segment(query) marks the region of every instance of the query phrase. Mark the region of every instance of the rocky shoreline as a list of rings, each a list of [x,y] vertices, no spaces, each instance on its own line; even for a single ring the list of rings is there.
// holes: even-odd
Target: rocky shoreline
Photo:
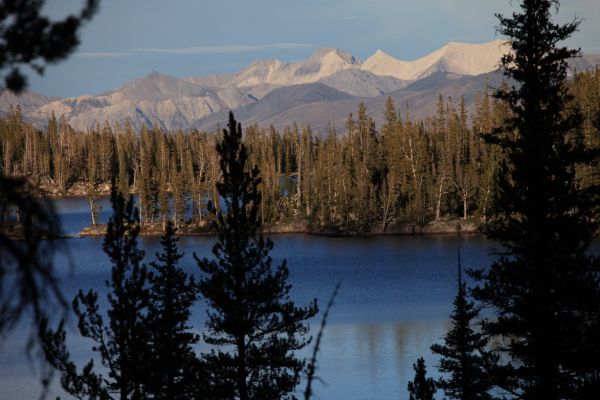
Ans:
[[[322,226],[310,227],[307,221],[299,219],[293,219],[288,221],[267,225],[262,230],[264,234],[305,234],[321,236],[343,237],[358,236],[391,236],[414,235],[427,235],[462,234],[475,234],[479,232],[479,227],[475,221],[458,219],[433,221],[421,226],[414,223],[391,223],[384,230],[380,224],[370,226],[366,229],[358,229],[340,226],[326,227]],[[214,236],[216,232],[209,222],[199,225],[186,225],[178,227],[177,232],[178,236]],[[163,227],[161,222],[155,222],[142,225],[140,236],[147,237],[160,237],[163,233]],[[103,236],[106,232],[106,224],[85,227],[79,234],[80,237],[88,237]]]
[[[41,194],[45,197],[55,199],[73,197],[86,197],[88,192],[88,186],[83,182],[76,182],[69,186],[69,187],[64,194],[57,188],[55,184],[47,182],[43,182],[37,186]],[[110,183],[103,183],[95,186],[96,195],[99,197],[105,197],[110,196]]]

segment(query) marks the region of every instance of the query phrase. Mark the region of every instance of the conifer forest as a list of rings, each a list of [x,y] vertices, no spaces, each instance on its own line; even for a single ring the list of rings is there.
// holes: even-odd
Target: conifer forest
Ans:
[[[249,150],[251,163],[258,166],[262,177],[260,188],[262,195],[260,214],[263,224],[273,224],[296,217],[306,220],[315,231],[323,230],[368,232],[375,229],[383,233],[391,220],[423,225],[430,221],[455,218],[470,219],[485,224],[492,212],[492,196],[496,183],[494,177],[504,156],[499,147],[486,141],[486,136],[501,126],[511,114],[505,104],[490,95],[491,89],[483,87],[473,113],[468,114],[461,99],[445,99],[439,96],[436,115],[422,120],[413,120],[408,109],[387,99],[384,125],[377,127],[364,106],[349,114],[345,127],[332,127],[328,132],[313,132],[309,126],[293,124],[282,130],[256,125],[244,127],[244,142]],[[92,202],[101,194],[105,196],[113,173],[121,193],[138,194],[141,223],[161,222],[163,231],[169,219],[176,227],[201,226],[210,215],[210,206],[220,207],[217,185],[221,178],[218,155],[214,149],[221,133],[194,131],[165,131],[156,127],[143,127],[138,133],[127,123],[121,126],[99,125],[84,132],[75,131],[63,121],[51,117],[45,130],[39,130],[24,121],[17,109],[0,122],[2,169],[4,175],[26,177],[36,188],[52,188],[55,195],[67,195],[74,186]],[[588,150],[600,146],[600,71],[577,73],[569,88],[574,97],[571,104],[583,111],[583,142]],[[595,183],[598,178],[598,164],[579,167],[577,173],[583,187]]]

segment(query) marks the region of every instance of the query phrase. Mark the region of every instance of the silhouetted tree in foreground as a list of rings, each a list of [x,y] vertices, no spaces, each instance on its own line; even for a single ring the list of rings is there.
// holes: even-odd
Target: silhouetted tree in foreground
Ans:
[[[473,325],[479,316],[479,309],[468,298],[466,283],[462,279],[462,272],[459,249],[458,270],[458,292],[454,300],[454,308],[451,315],[452,327],[444,339],[444,344],[434,344],[431,348],[432,352],[441,356],[439,368],[440,373],[449,375],[448,378],[441,377],[436,383],[437,388],[442,389],[448,399],[467,400],[485,400],[493,398],[488,393],[492,385],[486,366],[496,360],[486,350],[489,341],[480,331],[474,330]]]
[[[36,197],[35,193],[25,179],[17,178],[8,178],[0,175],[0,244],[0,337],[7,335],[27,312],[31,312],[37,333],[37,324],[54,311],[57,304],[63,307],[67,305],[58,286],[52,261],[55,251],[61,248],[56,241],[42,239],[52,239],[61,236],[61,226],[51,202],[46,199]],[[16,221],[6,223],[12,210],[16,211]]]
[[[24,178],[8,178],[0,174],[0,352],[2,352],[2,342],[19,323],[29,323],[30,329],[25,339],[24,352],[29,356],[35,355],[36,361],[40,361],[40,379],[45,388],[48,384],[53,372],[42,356],[37,358],[41,343],[40,332],[44,329],[47,316],[59,314],[66,315],[68,304],[61,291],[53,261],[57,253],[69,254],[63,242],[54,240],[60,236],[62,231],[60,221],[50,200],[38,197]],[[17,221],[11,221],[9,216],[14,209]]]
[[[419,357],[416,364],[413,364],[413,368],[415,372],[415,376],[413,381],[409,381],[407,389],[409,393],[409,400],[433,400],[435,392],[437,391],[434,379],[426,377],[426,368],[424,358]]]
[[[179,261],[183,256],[178,250],[173,224],[169,221],[166,225],[166,231],[161,239],[162,253],[156,255],[158,262],[151,262],[155,274],[151,277],[149,310],[146,327],[150,335],[149,348],[149,367],[146,376],[146,385],[149,398],[160,399],[189,399],[198,394],[198,371],[200,364],[192,346],[199,341],[198,335],[194,334],[188,324],[191,307],[197,299],[197,286],[193,279],[177,266]]]
[[[55,243],[41,240],[50,237],[58,237],[61,232],[60,223],[50,202],[39,198],[27,186],[24,179],[9,177],[11,171],[5,171],[0,165],[0,214],[3,219],[0,225],[0,340],[11,330],[27,311],[31,310],[34,329],[27,346],[28,351],[40,343],[39,333],[46,329],[46,317],[56,312],[56,306],[65,311],[67,305],[58,286],[52,262],[54,253],[62,248]],[[41,75],[46,62],[56,62],[66,58],[78,45],[78,36],[82,23],[91,19],[97,10],[100,0],[88,0],[78,16],[69,15],[64,20],[53,22],[40,14],[44,0],[0,0],[0,68],[3,80],[0,90],[8,89],[18,93],[25,89],[27,84],[26,78],[20,70],[20,66],[28,66]],[[19,233],[5,231],[5,217],[12,207],[16,207],[20,220]],[[49,376],[42,376],[42,382],[47,386]],[[20,240],[14,241],[16,235]]]
[[[248,399],[274,399],[287,398],[299,382],[305,362],[294,355],[294,351],[301,349],[309,343],[307,319],[313,317],[318,311],[316,300],[304,308],[297,307],[289,298],[288,269],[285,262],[273,269],[269,254],[274,244],[268,239],[264,239],[259,230],[261,223],[259,216],[261,196],[257,189],[260,182],[258,167],[247,167],[247,148],[241,143],[242,135],[241,127],[230,112],[228,128],[224,131],[222,140],[217,146],[223,180],[218,184],[218,192],[224,203],[224,210],[217,215],[218,240],[213,248],[214,260],[196,258],[203,273],[200,283],[200,291],[208,303],[209,308],[206,326],[208,331],[203,340],[214,346],[230,346],[231,351],[215,350],[204,356],[213,379],[213,397]]]
[[[497,173],[493,217],[486,231],[488,237],[502,244],[504,251],[489,269],[475,274],[482,282],[473,292],[476,298],[496,310],[497,316],[485,323],[485,333],[497,343],[496,349],[502,357],[502,374],[497,384],[512,397],[523,399],[590,399],[598,396],[600,374],[599,330],[600,310],[599,259],[588,254],[589,246],[598,228],[598,186],[583,187],[576,177],[576,166],[597,160],[597,154],[584,150],[579,111],[568,107],[571,97],[566,87],[567,60],[579,53],[558,45],[576,31],[578,21],[557,25],[551,20],[560,5],[556,0],[523,0],[520,6],[521,10],[510,17],[499,16],[500,22],[499,32],[507,37],[513,51],[502,58],[505,74],[518,84],[498,92],[497,97],[508,105],[511,112],[503,127],[492,135],[507,157]]]
[[[66,392],[78,398],[96,398],[143,399],[147,397],[144,384],[149,360],[148,344],[150,336],[146,325],[149,300],[148,280],[149,276],[146,266],[141,263],[144,253],[138,249],[137,238],[139,231],[139,223],[132,199],[126,202],[113,186],[111,198],[114,212],[109,222],[103,246],[112,263],[111,278],[106,284],[109,290],[106,323],[99,309],[97,292],[92,289],[85,294],[81,289],[73,301],[73,309],[78,319],[78,326],[81,336],[91,339],[95,343],[93,349],[98,354],[103,366],[108,370],[108,378],[94,371],[93,359],[79,372],[69,356],[65,342],[65,334],[62,321],[56,332],[45,327],[43,333],[45,354],[51,365],[61,372],[61,384]]]
[[[39,74],[43,74],[46,62],[53,63],[66,58],[76,47],[79,43],[78,34],[82,23],[91,19],[98,8],[99,0],[88,0],[78,16],[70,15],[63,20],[53,22],[41,14],[44,2],[43,0],[1,0],[0,5],[0,54],[0,69],[4,70],[10,68],[10,72],[4,77],[6,88],[19,93],[27,84],[26,78],[20,70],[20,65],[27,65]]]

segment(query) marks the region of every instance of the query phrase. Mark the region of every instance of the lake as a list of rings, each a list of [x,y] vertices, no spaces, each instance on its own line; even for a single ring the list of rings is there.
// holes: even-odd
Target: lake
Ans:
[[[414,377],[412,365],[420,355],[425,357],[430,373],[434,374],[436,360],[428,348],[443,337],[448,327],[448,319],[456,289],[457,236],[436,236],[356,237],[335,238],[306,235],[273,235],[274,249],[272,253],[274,264],[284,259],[288,262],[293,299],[299,304],[304,304],[314,297],[324,307],[337,282],[341,282],[340,292],[331,311],[319,355],[317,374],[325,383],[316,382],[313,387],[318,399],[407,399],[406,382]],[[56,265],[65,297],[70,301],[78,289],[94,289],[105,294],[104,281],[110,277],[110,265],[101,248],[103,238],[73,238],[63,240],[68,251],[57,256]],[[36,398],[41,390],[33,368],[22,355],[25,327],[21,326],[5,340],[0,351],[0,399],[20,400]],[[90,217],[85,199],[63,199],[55,201],[66,233],[76,233],[90,222]],[[489,251],[493,244],[477,234],[460,238],[463,267],[483,267],[490,263]],[[187,272],[197,275],[199,271],[192,256],[195,251],[200,257],[209,256],[214,237],[185,237],[180,239],[180,250],[186,254],[181,264]],[[78,337],[75,329],[71,328],[68,333],[73,357],[82,362],[90,356],[90,342]],[[146,252],[146,261],[151,261],[160,247],[159,238],[140,238],[140,245]],[[191,323],[197,330],[202,331],[206,308],[200,300],[194,309]],[[108,204],[104,199],[101,220],[106,221],[109,215]],[[55,378],[52,398],[61,393]],[[320,322],[320,314],[310,325],[316,330]],[[198,351],[204,350],[205,346],[199,345]],[[307,356],[311,348],[302,353]],[[305,387],[301,384],[299,394]]]

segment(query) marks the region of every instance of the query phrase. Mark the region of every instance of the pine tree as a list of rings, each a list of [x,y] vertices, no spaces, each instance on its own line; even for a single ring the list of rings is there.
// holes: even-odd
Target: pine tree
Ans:
[[[599,259],[588,254],[589,245],[598,229],[597,187],[581,187],[576,176],[576,165],[594,160],[598,155],[585,151],[582,144],[579,112],[566,106],[571,98],[566,88],[567,60],[577,55],[578,51],[560,47],[558,43],[568,39],[578,26],[578,20],[565,24],[554,24],[553,13],[558,11],[559,2],[547,0],[526,0],[521,3],[521,11],[508,18],[500,16],[500,33],[506,35],[513,51],[503,57],[502,63],[508,77],[519,85],[498,92],[497,96],[509,106],[511,114],[504,122],[504,129],[495,132],[494,138],[507,155],[497,174],[493,216],[486,232],[488,237],[501,243],[505,251],[488,269],[475,275],[483,281],[474,293],[477,298],[496,310],[498,317],[486,323],[486,333],[504,345],[498,349],[504,361],[501,387],[522,399],[556,399],[593,398],[599,391],[600,367],[599,338],[600,304]]]
[[[171,180],[173,183],[173,221],[175,226],[179,227],[186,222],[186,212],[188,208],[189,187],[187,185],[183,171],[174,166],[173,174]],[[175,165],[174,161],[172,165]]]
[[[214,389],[229,398],[250,399],[274,399],[287,398],[298,383],[305,362],[294,355],[294,351],[301,349],[309,343],[307,320],[318,312],[316,301],[303,308],[297,307],[289,298],[290,286],[287,282],[289,272],[285,262],[273,270],[269,253],[274,245],[269,239],[265,240],[260,232],[260,220],[259,215],[261,196],[257,189],[260,181],[258,167],[249,169],[246,164],[248,158],[246,147],[241,142],[242,133],[241,129],[230,112],[228,129],[224,131],[223,139],[217,146],[222,174],[222,181],[218,183],[218,191],[225,204],[224,211],[217,214],[218,241],[213,248],[214,260],[196,258],[199,266],[204,274],[200,282],[200,291],[210,307],[206,324],[208,331],[203,340],[214,346],[231,346],[233,350],[225,352],[219,349],[204,355],[207,364],[213,375]]]
[[[461,96],[459,111],[453,115],[451,128],[451,140],[454,152],[451,157],[452,163],[452,172],[453,182],[457,192],[457,195],[462,205],[462,216],[464,220],[468,218],[469,205],[476,189],[476,183],[477,173],[475,160],[476,154],[472,133],[467,126],[467,118],[464,101],[464,98]]]
[[[407,388],[409,395],[409,400],[433,400],[435,392],[437,391],[435,381],[431,378],[426,378],[426,368],[424,358],[419,357],[416,364],[413,364],[413,368],[415,372],[415,376],[413,381],[409,381]]]
[[[107,314],[108,320],[106,324],[99,310],[98,293],[92,289],[85,294],[81,289],[73,301],[73,309],[78,319],[79,334],[94,341],[93,351],[98,353],[103,366],[108,369],[108,378],[94,371],[94,363],[91,359],[80,373],[69,357],[65,341],[66,336],[62,322],[56,331],[48,330],[47,325],[42,329],[44,340],[44,352],[47,359],[52,366],[61,372],[61,385],[66,392],[78,398],[94,398],[109,399],[114,392],[122,400],[130,399],[141,400],[147,397],[144,385],[147,368],[149,333],[145,324],[149,297],[147,283],[149,276],[145,265],[141,264],[144,254],[137,246],[137,237],[139,233],[139,225],[132,199],[125,201],[113,185],[111,197],[114,213],[108,224],[103,249],[112,262],[111,280],[105,282],[109,290],[107,297]]]
[[[167,225],[167,221],[169,218],[170,207],[169,206],[169,197],[167,179],[165,178],[166,172],[161,175],[159,186],[159,193],[158,200],[160,215],[161,213],[162,227],[163,231],[166,231]]]
[[[467,297],[467,289],[466,284],[462,279],[462,273],[459,249],[458,270],[458,292],[454,300],[454,309],[451,315],[452,329],[446,334],[443,345],[434,343],[431,348],[432,352],[441,356],[439,371],[444,374],[450,374],[449,379],[441,378],[436,382],[437,388],[442,389],[448,399],[467,400],[487,400],[493,398],[487,393],[492,385],[489,375],[485,368],[492,361],[486,351],[488,341],[481,332],[475,331],[472,325],[479,316],[479,309]]]
[[[192,306],[197,298],[197,286],[192,277],[188,276],[177,264],[184,255],[178,252],[177,243],[178,239],[175,235],[175,230],[170,220],[166,225],[166,230],[161,240],[163,248],[162,253],[156,255],[158,262],[151,263],[155,273],[151,278],[150,296],[151,300],[149,307],[146,329],[150,332],[150,353],[148,370],[146,375],[146,385],[149,398],[160,399],[186,399],[194,397],[197,391],[195,378],[198,374],[199,362],[193,350],[192,346],[199,341],[199,336],[191,332],[191,328],[188,323]]]

